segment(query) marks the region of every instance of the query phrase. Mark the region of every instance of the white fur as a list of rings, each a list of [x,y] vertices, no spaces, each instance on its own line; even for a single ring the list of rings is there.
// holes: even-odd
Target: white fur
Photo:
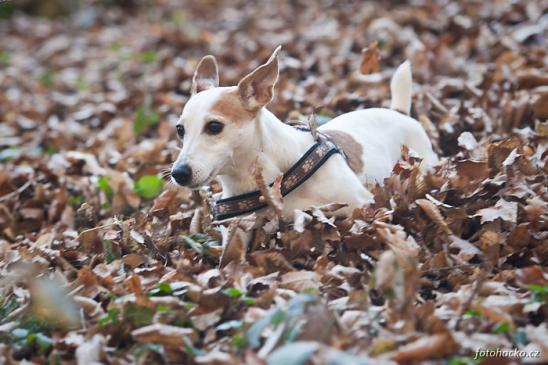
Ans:
[[[390,86],[391,92],[391,109],[400,111],[408,115],[410,115],[412,86],[412,80],[411,65],[409,61],[404,61],[398,68],[392,78]]]
[[[414,119],[393,110],[380,108],[372,108],[346,113],[336,118],[319,128],[320,131],[337,130],[349,133],[361,145],[363,150],[362,159],[364,166],[358,177],[362,183],[382,183],[384,179],[390,175],[395,164],[401,157],[401,146],[406,145],[424,159],[423,166],[427,168],[432,167],[438,160],[432,149],[430,141],[421,125]]]
[[[181,118],[187,132],[181,153],[175,163],[190,163],[193,173],[191,188],[206,184],[217,175],[223,188],[222,196],[227,197],[259,189],[252,173],[257,162],[262,166],[265,181],[270,182],[290,168],[314,143],[311,134],[297,130],[280,121],[275,115],[263,107],[252,121],[239,125],[227,125],[222,138],[217,138],[200,133],[207,119],[211,117],[209,109],[226,88],[213,88],[194,95],[187,104]],[[335,202],[347,203],[348,207],[340,213],[349,214],[355,208],[361,207],[372,202],[373,197],[364,184],[376,182],[380,183],[391,174],[394,164],[401,158],[401,146],[406,145],[422,157],[425,168],[430,168],[439,161],[425,132],[417,121],[400,112],[388,109],[372,108],[343,114],[321,127],[319,131],[338,130],[350,134],[363,149],[362,160],[364,164],[361,174],[355,175],[341,155],[334,155],[313,175],[304,183],[284,198],[284,218],[291,218],[295,209],[303,209]],[[411,66],[406,62],[399,67],[391,83],[392,95],[392,107],[403,112],[409,112],[411,100]]]
[[[233,164],[219,175],[219,179],[223,187],[223,198],[259,189],[254,177],[253,170],[257,161],[263,168],[263,176],[266,182],[274,181],[276,177],[289,169],[314,143],[313,139],[310,133],[300,131],[282,122],[264,107],[259,113],[255,122],[256,128],[254,137],[238,151],[238,158],[234,160]],[[284,216],[289,217],[293,214],[294,210],[307,208],[313,205],[317,206],[335,202],[342,202],[351,205],[345,212],[350,213],[352,209],[372,202],[372,195],[362,184],[359,179],[348,166],[342,156],[334,155],[313,175],[302,185],[293,191],[284,200]],[[333,190],[334,186],[341,187]]]

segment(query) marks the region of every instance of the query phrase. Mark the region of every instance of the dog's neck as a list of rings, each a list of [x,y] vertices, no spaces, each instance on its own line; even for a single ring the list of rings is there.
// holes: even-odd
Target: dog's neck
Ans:
[[[272,113],[265,108],[261,108],[254,122],[255,128],[255,135],[252,141],[246,141],[235,151],[232,161],[218,177],[223,189],[223,198],[258,190],[257,184],[254,172],[257,164],[263,168],[263,176],[266,184],[272,183],[278,175],[282,174],[290,168],[314,143],[312,135],[298,130],[282,122]]]

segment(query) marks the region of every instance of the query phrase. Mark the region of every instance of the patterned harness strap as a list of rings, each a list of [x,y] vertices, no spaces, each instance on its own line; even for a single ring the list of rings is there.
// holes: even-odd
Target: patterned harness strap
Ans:
[[[283,175],[281,185],[281,195],[285,196],[301,185],[317,171],[333,154],[338,153],[345,155],[334,142],[320,134],[319,140],[293,165]],[[222,220],[253,212],[266,207],[268,205],[262,200],[260,191],[254,191],[218,200],[213,207],[213,215],[215,220]]]

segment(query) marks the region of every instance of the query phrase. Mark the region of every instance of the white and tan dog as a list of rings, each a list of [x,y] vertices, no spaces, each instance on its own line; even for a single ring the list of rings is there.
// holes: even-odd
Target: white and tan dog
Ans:
[[[172,178],[176,183],[195,189],[207,184],[217,177],[222,185],[222,198],[230,197],[259,189],[253,172],[257,162],[262,166],[264,179],[268,183],[289,169],[314,143],[312,135],[287,125],[265,108],[272,99],[275,85],[278,78],[278,47],[268,61],[243,78],[237,86],[219,87],[218,68],[214,56],[205,56],[198,65],[193,78],[192,93],[176,126],[179,137],[183,140],[182,149],[172,168]],[[372,194],[365,188],[364,183],[382,182],[391,172],[395,164],[401,157],[401,146],[405,145],[417,153],[422,159],[424,168],[431,168],[438,160],[425,131],[417,121],[406,115],[410,112],[412,82],[410,64],[406,62],[398,68],[391,81],[392,102],[391,109],[373,108],[346,113],[321,126],[319,131],[331,137],[345,152],[347,160],[340,154],[333,155],[307,180],[284,198],[283,217],[290,220],[295,209],[303,209],[335,202],[347,203],[348,207],[341,214],[349,214],[353,209],[372,202]]]

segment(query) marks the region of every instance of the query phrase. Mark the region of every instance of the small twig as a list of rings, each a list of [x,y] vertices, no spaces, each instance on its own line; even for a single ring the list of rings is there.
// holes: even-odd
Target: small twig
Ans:
[[[17,195],[23,192],[26,188],[32,184],[32,181],[29,180],[24,184],[23,185],[12,192],[0,197],[0,202],[5,201],[3,200],[8,200],[12,197]]]
[[[279,175],[273,185],[272,189],[266,184],[264,178],[262,174],[262,167],[258,164],[256,164],[255,171],[255,181],[256,181],[260,191],[265,203],[271,207],[275,212],[278,217],[281,218],[283,209],[282,204],[281,198],[281,194],[279,191],[275,191],[273,189],[280,190],[281,186],[281,181],[282,175]]]
[[[437,268],[432,268],[427,270],[421,271],[421,274],[426,274],[439,271],[444,271],[458,269],[463,268],[467,268],[476,267],[479,265],[477,264],[458,264],[460,265],[449,266]]]
[[[82,290],[85,286],[82,284],[79,285],[67,294],[70,298],[71,297],[75,295]]]
[[[25,303],[21,306],[20,307],[15,309],[7,315],[5,316],[4,321],[4,322],[8,322],[13,319],[14,319],[22,313],[26,311],[29,306],[29,302]]]
[[[203,204],[203,200],[202,195],[201,195],[199,190],[192,190],[192,199],[195,203],[196,206],[202,206]]]
[[[461,320],[465,313],[469,308],[472,302],[481,288],[486,279],[488,274],[491,272],[492,266],[491,264],[486,264],[481,266],[479,274],[475,282],[474,281],[474,286],[470,295],[464,304],[463,304],[459,313],[457,321],[455,322],[454,329],[458,329]]]
[[[319,135],[317,129],[317,124],[315,116],[315,115],[314,111],[310,116],[308,120],[308,126],[315,142],[319,140]]]
[[[448,236],[452,234],[452,232],[445,220],[438,207],[430,201],[426,199],[417,199],[415,202],[438,227]]]
[[[446,114],[450,112],[448,110],[435,96],[428,92],[426,92],[425,95],[435,108],[442,112]]]
[[[118,224],[119,222],[118,220],[114,221],[114,222],[99,226],[91,228],[84,230],[78,235],[78,239],[80,239],[82,235],[97,230],[104,228],[105,228]]]

